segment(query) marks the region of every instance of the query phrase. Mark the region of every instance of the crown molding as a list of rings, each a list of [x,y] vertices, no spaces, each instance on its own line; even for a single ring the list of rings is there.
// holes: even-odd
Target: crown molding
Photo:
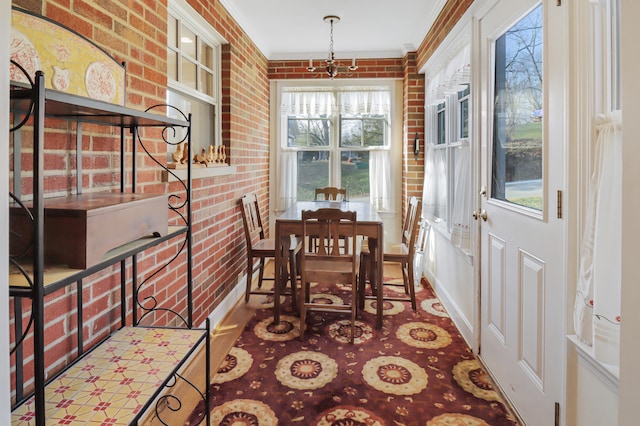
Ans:
[[[256,28],[251,26],[243,17],[239,10],[235,6],[233,0],[219,0],[222,5],[233,18],[267,59],[270,59],[271,52],[266,49],[267,44],[264,38]]]
[[[343,63],[349,61],[354,58],[356,59],[385,58],[401,58],[404,56],[401,50],[388,51],[377,51],[355,52],[335,52],[336,60]],[[267,59],[272,60],[306,60],[313,59],[314,62],[324,61],[328,56],[328,51],[316,52],[306,53],[302,52],[288,53],[275,53]]]

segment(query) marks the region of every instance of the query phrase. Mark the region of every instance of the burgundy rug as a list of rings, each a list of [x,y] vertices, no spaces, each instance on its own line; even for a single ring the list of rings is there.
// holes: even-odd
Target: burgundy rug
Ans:
[[[418,307],[415,313],[408,302],[385,302],[383,329],[375,330],[375,302],[367,301],[364,312],[359,312],[355,344],[349,344],[350,326],[347,315],[309,312],[304,342],[299,339],[298,319],[289,305],[285,304],[280,325],[273,326],[271,305],[264,305],[250,320],[213,379],[211,386],[211,425],[394,425],[442,426],[447,425],[515,425],[516,421],[504,405],[491,380],[464,341],[427,282],[423,281],[417,291]],[[325,299],[326,303],[339,303],[339,297],[349,298],[348,289],[338,288],[334,295]],[[190,425],[202,420],[204,408],[202,404],[192,413]]]

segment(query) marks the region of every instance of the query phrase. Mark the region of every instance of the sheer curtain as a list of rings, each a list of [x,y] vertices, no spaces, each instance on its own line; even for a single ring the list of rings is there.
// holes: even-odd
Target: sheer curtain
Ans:
[[[377,210],[389,210],[391,206],[391,201],[390,186],[391,182],[390,163],[390,153],[388,149],[376,149],[369,152],[370,170],[369,176],[370,192],[370,200]],[[339,93],[338,109],[341,114],[350,114],[352,115],[361,114],[384,115],[389,117],[390,113],[390,95],[389,91],[377,91],[348,91]]]
[[[457,102],[457,95],[460,90],[464,90],[466,84],[470,83],[470,46],[466,45],[453,55],[446,65],[427,77],[428,81],[426,92],[425,115],[425,137],[427,145],[425,149],[425,166],[423,192],[423,217],[428,220],[447,217],[447,202],[449,201],[453,223],[452,229],[452,243],[463,248],[469,237],[468,219],[470,196],[470,163],[468,142],[462,142],[463,146],[461,150],[454,148],[456,157],[452,164],[453,170],[448,170],[446,149],[435,147],[437,136],[437,105],[446,102],[446,126],[447,144],[455,143],[458,139],[459,112]],[[454,199],[448,201],[447,183],[449,179],[449,172],[453,175]],[[466,161],[466,166],[460,162]]]
[[[472,198],[470,176],[471,165],[470,152],[470,146],[468,140],[464,140],[459,147],[453,149],[454,157],[454,196],[452,210],[452,231],[451,242],[456,246],[461,248],[466,251],[470,251],[470,233],[469,220],[470,203]]]
[[[294,91],[282,93],[280,108],[281,126],[283,138],[287,138],[287,118],[291,115],[330,115],[335,108],[335,103],[333,94],[329,92],[313,91],[314,92]],[[278,192],[279,196],[278,205],[278,209],[285,210],[293,204],[297,199],[297,159],[298,151],[287,149],[286,139],[281,145],[279,166],[277,175],[278,177]]]
[[[435,174],[435,163],[433,143],[437,136],[437,128],[436,115],[437,105],[427,105],[425,109],[425,161],[425,165],[423,191],[423,218],[430,221],[434,219],[437,200],[435,187],[436,183]]]
[[[390,200],[389,187],[391,179],[389,155],[389,150],[375,150],[370,152],[370,168],[371,172],[369,173],[370,189],[370,201],[377,210],[390,210]]]
[[[282,91],[280,107],[281,131],[280,160],[278,164],[278,187],[279,195],[278,208],[284,210],[297,200],[297,159],[298,151],[287,148],[287,118],[292,115],[299,116],[330,116],[337,113],[354,115],[365,114],[383,115],[390,118],[391,99],[389,90],[377,90],[371,86],[358,88],[344,89],[336,92],[336,87],[325,90],[318,88],[311,90],[295,89]],[[379,149],[375,148],[370,151],[369,157],[371,174],[369,172],[370,194],[371,202],[380,210],[389,210],[391,206],[391,196],[390,192],[391,178],[390,149],[386,147]]]
[[[593,346],[593,355],[598,361],[615,366],[619,365],[620,300],[621,278],[620,248],[621,230],[621,152],[622,134],[621,111],[615,111],[607,116],[599,116],[596,121],[597,131],[596,141],[592,154],[593,160],[589,183],[589,189],[580,256],[580,265],[574,309],[574,327],[578,338],[585,343]]]

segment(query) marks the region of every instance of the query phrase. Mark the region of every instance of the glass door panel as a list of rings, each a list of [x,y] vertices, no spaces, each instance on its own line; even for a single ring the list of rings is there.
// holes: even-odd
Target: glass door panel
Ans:
[[[492,168],[491,198],[497,199],[541,211],[543,206],[543,141],[542,50],[543,46],[542,19],[542,6],[538,6],[496,40],[494,56],[495,72],[494,92]]]

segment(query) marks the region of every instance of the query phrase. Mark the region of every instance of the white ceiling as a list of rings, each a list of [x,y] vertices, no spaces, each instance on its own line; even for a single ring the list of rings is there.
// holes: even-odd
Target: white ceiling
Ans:
[[[325,59],[328,53],[330,38],[330,24],[324,22],[323,16],[336,15],[342,19],[334,25],[334,50],[337,58],[402,57],[407,52],[416,50],[424,38],[446,0],[226,0],[220,1],[267,58],[271,60],[286,59]]]

